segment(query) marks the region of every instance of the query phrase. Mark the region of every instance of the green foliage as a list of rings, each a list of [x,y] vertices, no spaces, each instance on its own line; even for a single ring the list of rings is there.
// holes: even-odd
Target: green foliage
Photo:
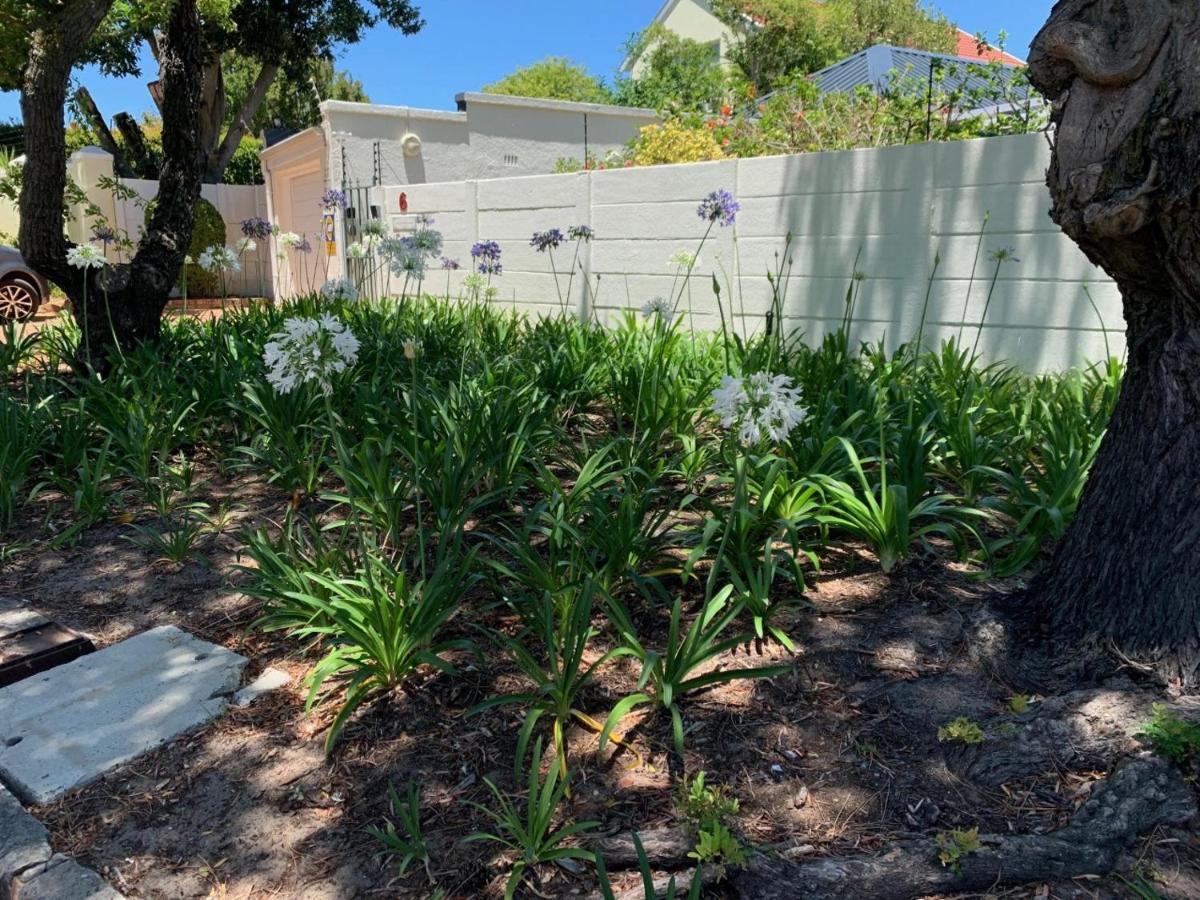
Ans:
[[[876,44],[914,47],[933,52],[950,53],[956,48],[957,34],[953,24],[917,0],[827,0],[716,0],[712,10],[732,32],[733,40],[728,51],[729,59],[760,95],[776,90],[796,76],[805,76]]]
[[[1030,704],[1030,697],[1025,694],[1015,694],[1009,700],[1007,704],[1010,711],[1017,715],[1021,715],[1028,711]]]
[[[687,855],[702,865],[715,864],[722,865],[743,866],[747,858],[745,850],[741,843],[726,826],[718,822],[701,828],[698,833],[695,848]]]
[[[958,717],[944,726],[939,727],[937,734],[939,742],[957,742],[967,745],[973,745],[981,743],[985,740],[985,734],[978,724],[965,717]]]
[[[339,687],[346,692],[326,738],[326,750],[331,750],[351,714],[373,694],[397,689],[423,665],[445,672],[454,671],[446,656],[450,651],[471,649],[467,642],[443,638],[442,631],[457,612],[462,596],[471,583],[470,555],[463,557],[448,548],[426,578],[417,580],[373,548],[363,548],[358,577],[333,577],[316,571],[300,574],[304,588],[279,596],[257,624],[265,630],[284,630],[301,639],[320,638],[330,647],[309,676],[308,708],[334,695]]]
[[[636,692],[627,696],[615,705],[601,731],[601,749],[621,718],[639,705],[652,704],[670,713],[675,752],[682,757],[684,729],[679,700],[687,694],[736,680],[774,677],[790,671],[790,665],[772,665],[734,669],[717,669],[701,673],[697,671],[707,663],[727,653],[745,641],[746,635],[733,629],[743,610],[743,601],[732,598],[734,588],[727,586],[703,603],[698,616],[685,629],[682,617],[682,600],[677,598],[671,606],[665,644],[661,649],[652,649],[640,637],[627,608],[615,597],[608,605],[609,619],[635,658],[643,665]]]
[[[691,127],[677,120],[669,120],[663,123],[643,126],[630,145],[628,157],[634,164],[640,166],[683,163],[724,159],[725,155],[711,130],[701,127]]]
[[[398,794],[393,783],[388,784],[388,796],[392,814],[400,824],[400,832],[391,820],[386,820],[383,828],[372,826],[367,829],[368,833],[382,845],[380,853],[394,858],[399,876],[403,877],[414,862],[419,862],[424,866],[427,875],[432,880],[430,871],[431,859],[423,831],[420,813],[420,790],[416,782],[410,779],[403,800]]]
[[[498,81],[485,85],[481,90],[486,93],[589,103],[609,104],[613,103],[613,96],[601,79],[592,75],[582,66],[571,63],[568,59],[553,56],[525,67],[519,67],[513,72]]]
[[[727,89],[725,74],[719,58],[719,48],[679,36],[659,23],[633,37],[625,48],[628,56],[639,60],[639,70],[635,76],[618,76],[614,89],[616,102],[622,105],[650,108],[673,115],[715,112],[719,109]]]
[[[939,851],[938,857],[943,866],[957,874],[961,874],[961,861],[965,856],[979,851],[981,847],[978,836],[978,826],[969,830],[956,830],[938,833],[935,838]]]
[[[678,806],[682,815],[691,822],[700,827],[724,821],[728,817],[736,815],[740,808],[740,803],[735,797],[729,796],[724,786],[712,786],[707,783],[706,772],[700,771],[692,778],[685,777],[680,786]]]
[[[594,862],[596,857],[590,851],[562,845],[569,838],[597,827],[600,823],[593,821],[578,822],[555,829],[552,824],[568,788],[568,777],[560,778],[558,766],[552,766],[543,780],[539,769],[543,746],[540,738],[535,745],[529,771],[524,814],[491,780],[483,779],[494,798],[494,805],[471,804],[495,824],[495,832],[472,834],[467,841],[486,841],[498,843],[519,854],[505,886],[505,900],[512,900],[526,873],[531,867],[560,860],[581,860]]]
[[[1200,723],[1187,720],[1157,702],[1153,707],[1153,718],[1139,730],[1138,736],[1148,743],[1156,753],[1182,765],[1195,760],[1200,754]]]
[[[302,129],[321,124],[319,103],[326,100],[369,102],[369,98],[361,82],[346,71],[337,69],[330,60],[320,57],[312,57],[306,66],[282,71],[276,76],[260,106],[248,123],[250,135],[257,135],[265,128],[275,125],[289,128]],[[223,54],[221,64],[226,93],[226,127],[232,124],[235,116],[239,113],[257,78],[261,65],[257,60],[240,52],[229,51]],[[261,171],[258,169],[257,180],[237,180],[227,172],[224,182],[234,184],[248,184],[261,183]],[[243,139],[243,147],[250,147]]]

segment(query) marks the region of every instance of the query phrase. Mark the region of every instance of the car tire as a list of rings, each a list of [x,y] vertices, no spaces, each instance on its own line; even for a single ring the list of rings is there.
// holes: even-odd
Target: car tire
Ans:
[[[42,298],[37,285],[27,279],[19,277],[11,277],[0,282],[0,321],[20,321],[30,318],[41,304]]]

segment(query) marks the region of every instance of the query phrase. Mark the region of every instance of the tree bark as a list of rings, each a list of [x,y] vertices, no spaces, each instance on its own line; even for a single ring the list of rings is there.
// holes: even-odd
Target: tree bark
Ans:
[[[249,123],[257,113],[279,71],[279,64],[263,63],[252,87],[236,117],[229,127],[219,146],[209,156],[205,178],[206,183],[220,183],[242,139],[249,131]]]
[[[146,144],[144,135],[141,128],[128,112],[120,112],[115,115],[113,121],[125,140],[128,161],[135,177],[146,179],[153,179],[157,168]]]
[[[80,86],[75,93],[75,100],[87,121],[89,126],[96,134],[100,146],[112,155],[116,174],[121,177],[133,177],[134,173],[93,99],[86,87]]]
[[[1200,211],[1194,201],[1200,185],[1200,8],[1191,0],[1143,0],[1139,3],[1060,0],[1030,51],[1030,80],[1054,102],[1055,144],[1047,180],[1053,199],[1052,218],[1117,282],[1123,296],[1128,342],[1128,368],[1120,398],[1074,521],[1051,564],[1030,589],[1034,615],[1055,637],[1096,642],[1153,666],[1165,678],[1189,687],[1200,683]]]
[[[935,840],[919,839],[901,842],[879,857],[834,858],[805,863],[784,862],[756,855],[745,870],[734,873],[729,882],[736,896],[758,900],[858,900],[904,900],[931,895],[992,892],[1002,887],[1110,873],[1117,865],[1122,853],[1143,835],[1162,825],[1186,825],[1197,813],[1192,792],[1172,765],[1156,757],[1129,761],[1101,783],[1067,826],[1049,835],[979,835],[979,849],[960,857],[957,868],[941,864]]]
[[[62,199],[66,183],[63,108],[71,68],[111,6],[113,0],[82,0],[67,7],[47,29],[34,34],[22,86],[22,110],[26,128],[28,161],[24,170],[20,209],[20,243],[31,266],[63,289],[71,301],[72,314],[86,335],[79,352],[90,352],[89,365],[105,369],[117,346],[124,350],[159,336],[162,312],[190,244],[204,158],[197,127],[200,101],[202,35],[196,0],[175,0],[160,52],[163,87],[164,162],[159,173],[158,203],[133,259],[127,264],[105,267],[92,277],[67,265],[66,254],[70,246],[63,233]]]

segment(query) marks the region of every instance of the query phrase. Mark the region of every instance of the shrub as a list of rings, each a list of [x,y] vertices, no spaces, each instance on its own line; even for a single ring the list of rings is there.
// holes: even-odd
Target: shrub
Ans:
[[[671,120],[661,124],[654,124],[643,127],[632,145],[631,159],[635,165],[655,165],[717,160],[724,159],[725,155],[718,141],[709,130],[690,126],[678,120]]]
[[[221,215],[214,205],[205,199],[197,199],[195,224],[188,254],[193,261],[198,260],[203,251],[213,245],[226,245],[226,225]],[[187,292],[190,297],[211,297],[219,295],[219,273],[206,271],[194,263],[186,266]],[[154,210],[156,201],[152,201],[146,205],[145,216],[147,227]],[[179,288],[182,288],[182,276]]]

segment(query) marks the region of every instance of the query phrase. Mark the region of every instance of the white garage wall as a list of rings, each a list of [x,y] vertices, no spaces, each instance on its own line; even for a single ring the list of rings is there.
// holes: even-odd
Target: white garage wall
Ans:
[[[915,335],[932,275],[926,334],[930,344],[961,333],[973,342],[995,267],[991,252],[1010,246],[1021,261],[1002,264],[979,347],[990,358],[1011,360],[1034,370],[1050,370],[1103,359],[1106,337],[1084,291],[1087,285],[1101,313],[1113,353],[1124,351],[1120,296],[1114,284],[1069,241],[1048,217],[1050,198],[1043,179],[1050,155],[1044,135],[1031,135],[962,142],[559,175],[376,188],[375,198],[396,232],[412,229],[417,213],[431,214],[445,237],[447,254],[469,264],[469,246],[479,239],[501,242],[505,274],[495,281],[501,300],[531,312],[556,310],[558,302],[548,258],[527,246],[532,232],[589,223],[598,236],[581,256],[592,290],[577,276],[569,304],[611,321],[616,312],[671,292],[674,275],[666,260],[679,250],[693,250],[705,230],[695,211],[700,199],[715,188],[729,189],[743,205],[735,228],[713,230],[690,288],[696,326],[719,326],[710,277],[715,274],[731,286],[722,293],[743,333],[762,328],[771,293],[766,274],[791,233],[792,276],[787,284],[784,313],[788,325],[815,340],[841,323],[847,287],[855,267],[863,274],[853,337],[895,345]],[[561,270],[570,265],[566,247],[555,256]],[[400,191],[407,194],[408,214],[399,213]]]

